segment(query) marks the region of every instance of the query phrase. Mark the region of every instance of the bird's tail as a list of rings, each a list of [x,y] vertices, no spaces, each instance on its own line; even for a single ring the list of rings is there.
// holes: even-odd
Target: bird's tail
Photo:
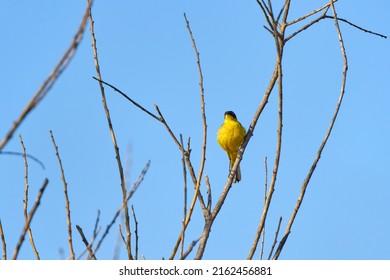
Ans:
[[[241,175],[240,166],[238,165],[235,176],[234,181],[236,183],[240,181],[241,179]]]

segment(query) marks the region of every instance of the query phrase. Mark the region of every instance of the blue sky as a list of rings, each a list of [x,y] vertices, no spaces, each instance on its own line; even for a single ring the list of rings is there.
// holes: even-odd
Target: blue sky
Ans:
[[[95,30],[103,79],[119,88],[149,110],[154,111],[154,104],[158,105],[175,134],[191,139],[193,164],[198,169],[201,151],[202,128],[196,60],[183,16],[186,11],[200,53],[204,79],[208,135],[207,156],[205,174],[209,176],[215,202],[226,180],[228,163],[226,155],[218,145],[215,137],[226,110],[234,110],[243,126],[247,128],[267,86],[273,70],[275,54],[273,39],[263,27],[265,21],[255,1],[163,1],[118,1],[107,3],[97,0],[93,7]],[[389,144],[390,140],[389,89],[389,41],[360,31],[341,22],[349,64],[345,98],[336,124],[309,186],[305,199],[280,259],[389,259]],[[47,96],[22,124],[4,150],[21,152],[19,133],[23,138],[27,152],[39,158],[47,166],[44,170],[33,161],[29,160],[30,208],[45,177],[50,181],[31,226],[39,253],[43,259],[59,259],[69,255],[63,187],[57,160],[49,132],[53,131],[59,150],[67,179],[73,226],[80,224],[88,238],[92,235],[97,213],[101,210],[100,223],[103,232],[121,203],[120,181],[113,148],[97,82],[91,78],[95,73],[90,34],[88,29],[74,59]],[[324,20],[287,43],[284,55],[284,131],[280,171],[266,226],[266,256],[271,246],[279,217],[283,217],[281,232],[285,229],[304,179],[327,128],[338,98],[341,80],[342,60],[333,20]],[[107,100],[126,172],[131,186],[148,160],[152,162],[143,183],[129,203],[134,205],[139,225],[139,252],[147,259],[168,258],[180,231],[183,209],[183,179],[180,152],[162,125],[142,112],[110,89],[106,88]],[[19,1],[3,1],[0,5],[0,26],[3,42],[0,46],[0,140],[68,47],[79,25],[85,6],[84,1]],[[277,123],[277,95],[273,94],[258,124],[241,163],[243,181],[234,185],[215,223],[204,255],[204,259],[245,259],[252,243],[262,209],[264,181],[264,157],[268,156],[268,170],[273,168]],[[24,166],[22,157],[0,155],[0,213],[10,258],[23,226]],[[368,4],[360,0],[351,4],[347,1],[338,1],[336,8],[339,16],[370,30],[389,35],[389,29],[385,24],[390,6],[389,1],[379,0]],[[101,259],[112,259],[118,236],[118,221],[96,256]],[[203,224],[202,210],[197,206],[186,235],[187,244],[200,236]],[[306,4],[292,3],[289,19],[294,19],[323,5],[328,1],[312,1]],[[22,259],[35,259],[27,238],[18,257]],[[73,233],[76,255],[85,249],[75,228]],[[125,248],[121,247],[120,258],[126,258]],[[275,1],[275,11],[282,1]],[[297,27],[292,26],[287,33],[292,33]]]

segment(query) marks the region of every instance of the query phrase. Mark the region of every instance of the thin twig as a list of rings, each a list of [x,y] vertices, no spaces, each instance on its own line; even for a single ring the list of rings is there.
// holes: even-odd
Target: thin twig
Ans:
[[[387,39],[387,36],[384,35],[361,27],[347,20],[342,18],[338,18],[338,21],[341,21],[346,23],[364,32],[381,37],[385,39]],[[329,16],[325,16],[325,18],[329,18],[332,19],[335,17]]]
[[[152,117],[159,121],[161,121],[161,119],[157,116],[142,106],[131,98],[116,87],[102,80],[100,79],[102,78],[91,77],[94,79],[110,87],[115,91],[122,95],[123,97],[129,101],[134,105]]]
[[[35,213],[37,209],[40,204],[42,196],[48,184],[49,180],[46,178],[43,183],[42,187],[39,190],[37,197],[25,223],[15,249],[13,253],[12,260],[16,260],[23,242],[27,231],[30,226],[32,220]]]
[[[90,243],[89,244],[92,249],[92,247],[94,242],[101,229],[101,227],[98,227],[94,232]],[[86,247],[82,253],[80,253],[80,255],[75,259],[80,260],[86,252],[88,252],[88,250]],[[87,259],[91,259],[90,254]]]
[[[330,7],[330,3],[327,4],[313,11],[298,18],[287,23],[288,27],[290,25],[292,25],[301,21],[318,13],[324,10],[325,10],[325,15],[326,13]],[[337,2],[337,0],[333,0],[333,2]]]
[[[183,254],[180,259],[183,260],[187,258],[187,257],[192,251],[194,247],[200,239],[200,238],[197,239],[192,241],[188,248],[187,249]]]
[[[207,209],[210,213],[211,212],[212,202],[212,195],[211,186],[209,180],[209,178],[206,174],[205,179],[205,181],[207,192],[208,199],[207,204]]]
[[[93,233],[93,238],[94,240],[97,236],[98,234],[98,231],[99,227],[98,227],[100,219],[100,211],[98,208],[97,215],[94,228]]]
[[[267,157],[265,157],[264,160],[265,177],[264,188],[264,205],[265,205],[267,198],[268,180],[268,170]],[[265,236],[265,224],[262,230],[263,231],[258,234],[262,234],[261,248],[260,253],[260,261],[263,257],[264,250]],[[256,236],[255,238],[257,238]]]
[[[117,218],[128,202],[140,185],[144,178],[148,170],[150,165],[150,161],[148,161],[141,172],[137,180],[128,194],[124,203],[123,201],[122,204],[116,212],[112,220],[109,225],[107,225],[106,229],[101,238],[97,244],[96,248],[94,250],[95,254],[97,252],[105,238],[108,235],[109,231],[116,221]]]
[[[58,161],[60,169],[62,182],[63,182],[64,191],[65,203],[66,216],[67,220],[68,240],[71,258],[73,260],[75,260],[75,253],[73,248],[72,233],[71,217],[70,212],[70,204],[68,194],[67,184],[63,167],[61,159],[59,153],[58,147],[55,141],[52,131],[50,129],[50,134],[52,142],[54,146],[55,151]]]
[[[91,246],[87,240],[83,232],[82,228],[78,225],[76,225],[76,229],[77,229],[81,237],[83,242],[85,245],[89,253],[90,257],[94,260],[96,260],[96,257],[94,253],[91,248]]]
[[[275,233],[274,241],[271,248],[268,258],[268,260],[270,260],[275,246],[277,242],[278,235],[279,233],[282,220],[282,217],[280,217],[279,220],[276,232]]]
[[[201,109],[203,128],[203,138],[201,159],[200,166],[197,177],[193,179],[195,191],[186,217],[183,226],[182,230],[171,254],[170,259],[174,258],[177,251],[179,245],[186,229],[191,219],[197,198],[199,201],[202,208],[205,219],[208,219],[210,213],[206,208],[201,194],[200,193],[200,187],[205,164],[206,157],[207,135],[207,126],[205,110],[204,88],[203,85],[203,76],[200,62],[200,58],[199,54],[193,34],[188,20],[184,12],[184,17],[186,24],[187,29],[189,33],[194,51],[196,56],[198,70],[199,76],[200,98],[201,104]],[[190,165],[189,154],[185,158],[188,166]],[[194,170],[190,169],[190,173]]]
[[[34,161],[39,164],[42,168],[43,169],[45,169],[45,167],[42,161],[41,161],[37,158],[27,153],[26,152],[26,157],[33,160]],[[1,151],[0,149],[0,154],[7,155],[13,155],[20,156],[24,156],[23,153],[10,151]]]
[[[195,187],[195,192],[193,197],[198,196],[205,164],[206,158],[207,136],[207,125],[205,107],[204,89],[203,82],[203,75],[200,60],[200,55],[198,51],[196,43],[188,20],[184,12],[184,17],[186,24],[192,43],[193,48],[196,56],[196,59],[199,76],[200,98],[201,111],[203,128],[202,151],[199,169],[197,179],[197,183]],[[188,223],[191,217],[193,205],[191,205],[186,221],[187,219]]]
[[[156,120],[163,124],[172,138],[175,143],[178,147],[181,152],[185,154],[185,159],[188,170],[191,176],[192,180],[195,186],[197,183],[197,178],[194,169],[190,160],[190,148],[189,144],[187,150],[182,146],[177,138],[166,121],[162,113],[159,108],[156,104],[154,106],[159,116],[155,115],[137,103],[137,107],[144,111],[151,116]],[[132,99],[114,86],[106,82],[96,78],[94,79],[110,87],[118,92],[128,100]],[[205,205],[201,194],[199,189],[198,197],[204,216],[208,213]]]
[[[180,253],[180,257],[184,256],[183,255],[184,248],[185,232],[184,227],[187,214],[187,173],[185,160],[185,156],[184,149],[182,149],[182,157],[183,177],[183,197],[184,195],[183,204],[183,218],[182,222],[183,228],[182,233],[181,244]],[[183,138],[181,133],[180,136],[180,143],[184,148]]]
[[[7,259],[7,247],[5,239],[5,237],[2,225],[1,218],[0,220],[0,237],[2,242],[3,254],[2,259],[5,260]]]
[[[94,56],[95,66],[100,87],[102,97],[102,101],[106,116],[110,133],[114,148],[117,162],[118,169],[120,177],[121,186],[122,194],[122,200],[124,203],[124,210],[126,230],[126,247],[129,260],[133,259],[131,248],[131,237],[130,222],[129,211],[128,206],[126,202],[127,193],[124,175],[123,169],[120,156],[119,149],[117,142],[110,115],[107,103],[104,89],[101,76],[100,67],[98,57],[97,45],[94,30],[94,23],[91,8],[89,14],[90,26],[90,30],[92,41],[92,45]]]
[[[263,210],[255,237],[255,239],[249,252],[247,259],[252,259],[257,247],[259,241],[260,235],[265,225],[265,222],[268,214],[268,210],[271,202],[274,191],[278,173],[281,153],[282,141],[283,115],[283,103],[282,62],[283,52],[285,43],[283,39],[285,35],[285,31],[287,27],[287,19],[289,11],[290,5],[290,1],[286,0],[285,5],[282,21],[279,33],[279,36],[274,36],[277,55],[276,60],[275,72],[277,76],[278,84],[278,120],[277,139],[275,160],[268,194],[265,202]],[[244,142],[245,145],[245,139]]]
[[[23,121],[27,116],[42,100],[47,94],[53,86],[59,77],[62,73],[67,67],[72,60],[83,37],[84,32],[88,17],[90,8],[93,2],[89,0],[81,22],[76,34],[73,39],[69,47],[65,52],[57,64],[52,71],[26,106],[22,112],[17,120],[13,122],[12,126],[0,144],[0,150],[2,150],[7,143],[13,136],[14,133]]]
[[[25,170],[25,192],[24,190],[25,195],[23,203],[24,205],[24,217],[26,221],[28,218],[28,203],[29,183],[28,166],[26,150],[23,140],[21,135],[19,135],[20,141],[22,147],[23,153],[24,162]],[[39,254],[36,248],[31,228],[30,226],[28,229],[29,238],[32,248],[37,260],[41,259],[40,258]]]
[[[300,193],[297,200],[291,216],[288,222],[285,230],[284,237],[280,243],[276,252],[273,259],[278,259],[280,254],[289,235],[297,214],[299,210],[312,175],[315,170],[318,163],[321,157],[322,152],[329,138],[338,115],[341,106],[345,91],[346,80],[348,68],[348,63],[345,49],[342,34],[338,22],[337,14],[332,0],[330,3],[333,13],[335,26],[339,41],[340,45],[340,49],[343,60],[343,66],[341,87],[339,97],[336,106],[335,111],[331,119],[330,124],[324,138],[321,143],[311,167],[306,177],[303,182]]]
[[[287,37],[286,37],[284,41],[286,42],[290,40],[290,39],[294,37],[303,31],[306,30],[310,27],[322,20],[325,19],[327,11],[328,11],[329,7],[328,5],[325,10],[320,16],[303,26]]]
[[[135,224],[135,260],[138,260],[139,241],[138,228],[138,222],[136,216],[135,209],[134,211],[134,207],[135,206],[131,205],[132,213],[133,213],[133,217]]]

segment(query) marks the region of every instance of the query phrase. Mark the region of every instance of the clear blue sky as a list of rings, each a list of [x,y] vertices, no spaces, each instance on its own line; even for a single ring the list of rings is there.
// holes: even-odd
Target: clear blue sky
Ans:
[[[234,110],[242,124],[247,128],[260,101],[272,73],[275,54],[272,38],[262,26],[266,23],[255,0],[249,1],[166,1],[96,1],[93,9],[102,77],[119,88],[151,111],[158,105],[177,136],[182,133],[185,139],[191,136],[193,164],[198,169],[202,134],[197,67],[194,54],[183,16],[186,11],[200,52],[203,71],[208,129],[207,158],[205,172],[210,178],[215,203],[226,180],[228,163],[226,154],[218,146],[215,137],[226,110]],[[304,201],[280,259],[389,259],[390,144],[389,78],[390,70],[389,41],[360,31],[340,22],[349,61],[346,95],[336,125],[310,184]],[[93,233],[97,210],[101,210],[100,223],[103,232],[121,203],[120,181],[113,148],[97,82],[92,79],[95,74],[90,35],[88,29],[74,59],[47,96],[22,124],[4,150],[21,152],[19,133],[23,136],[27,152],[39,158],[46,166],[45,171],[33,161],[29,160],[30,207],[45,177],[49,178],[49,184],[31,225],[39,253],[43,259],[58,259],[69,255],[63,188],[56,156],[48,130],[53,131],[60,152],[68,186],[73,225],[80,225],[89,239]],[[284,56],[284,132],[280,171],[266,226],[266,256],[271,246],[279,217],[283,217],[281,232],[285,229],[304,179],[327,128],[339,94],[342,64],[337,35],[332,20],[324,20],[287,43]],[[108,103],[124,166],[132,184],[149,159],[151,165],[143,183],[130,202],[135,208],[139,225],[139,252],[149,259],[168,258],[180,231],[183,209],[183,178],[180,152],[162,125],[136,108],[110,89],[106,88]],[[0,6],[0,27],[2,39],[0,46],[0,135],[1,139],[68,47],[79,25],[85,6],[84,1],[42,1],[1,1]],[[263,205],[264,170],[263,161],[267,155],[270,172],[274,161],[277,120],[277,97],[273,94],[258,124],[241,164],[243,181],[233,187],[215,223],[204,255],[204,259],[245,259],[253,240]],[[23,226],[24,166],[22,157],[0,155],[0,213],[10,258]],[[390,36],[387,13],[390,8],[390,1],[380,0],[369,3],[360,1],[338,1],[336,8],[339,16],[368,29]],[[186,236],[187,244],[200,236],[203,224],[201,209],[197,206]],[[118,236],[118,222],[96,256],[101,259],[111,259]],[[289,20],[293,19],[327,3],[319,0],[304,4],[292,2]],[[34,259],[30,244],[26,238],[19,259]],[[85,249],[76,230],[72,231],[77,255]],[[120,258],[127,258],[122,246]],[[282,1],[275,1],[275,11]]]

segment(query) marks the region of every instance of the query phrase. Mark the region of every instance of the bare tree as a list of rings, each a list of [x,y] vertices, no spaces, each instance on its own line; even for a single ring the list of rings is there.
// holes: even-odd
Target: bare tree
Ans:
[[[230,192],[236,171],[271,95],[276,93],[278,102],[277,112],[278,116],[274,162],[268,185],[268,171],[267,158],[264,163],[266,175],[264,193],[264,205],[260,216],[252,245],[249,249],[247,259],[252,259],[262,236],[261,249],[261,257],[263,256],[265,227],[274,192],[276,187],[283,144],[283,134],[284,90],[283,77],[285,48],[290,40],[323,20],[327,20],[334,25],[344,66],[340,69],[341,83],[336,105],[323,139],[319,144],[317,152],[302,184],[301,189],[280,241],[277,239],[284,220],[280,217],[268,258],[278,259],[291,233],[294,222],[300,208],[310,181],[333,129],[344,98],[348,68],[348,60],[340,24],[347,24],[362,31],[385,38],[385,36],[363,28],[337,15],[335,4],[338,0],[331,0],[326,4],[295,19],[288,19],[292,1],[285,0],[281,8],[276,10],[271,0],[255,0],[266,23],[264,27],[273,40],[276,53],[273,71],[265,91],[261,93],[262,99],[253,115],[245,138],[238,152],[238,156],[220,193],[216,194],[208,179],[212,174],[204,175],[207,154],[208,134],[207,123],[206,94],[199,50],[189,20],[184,13],[184,23],[187,28],[194,54],[199,77],[199,89],[202,139],[199,168],[195,168],[191,154],[191,137],[184,141],[183,136],[174,132],[158,106],[155,104],[155,112],[150,111],[130,97],[116,86],[104,81],[98,56],[97,40],[95,35],[94,20],[92,14],[92,0],[87,0],[87,7],[77,32],[69,47],[52,72],[14,123],[0,144],[0,153],[10,140],[20,124],[47,94],[63,71],[71,61],[83,36],[86,25],[89,19],[93,56],[96,72],[94,79],[98,82],[109,133],[112,141],[120,180],[121,203],[95,246],[100,230],[99,221],[100,211],[97,217],[91,240],[87,239],[81,226],[76,227],[85,246],[84,251],[79,253],[79,258],[86,252],[89,259],[96,259],[98,250],[121,213],[123,213],[125,230],[119,225],[120,236],[127,250],[127,258],[131,260],[139,258],[139,243],[138,222],[134,206],[129,207],[128,202],[141,183],[148,170],[150,164],[149,160],[130,190],[127,185],[114,129],[105,92],[105,85],[123,96],[126,100],[162,125],[178,148],[182,160],[184,197],[183,202],[183,219],[180,231],[168,259],[185,259],[194,250],[196,259],[202,259],[208,243],[211,230]],[[25,224],[12,257],[16,259],[27,231],[30,237],[30,242],[37,259],[41,258],[34,243],[30,224],[35,212],[40,203],[44,191],[49,181],[45,179],[32,210],[28,213],[28,192],[29,188],[27,154],[22,138],[20,137],[25,168],[25,187],[24,210]],[[71,259],[77,259],[73,241],[70,205],[68,193],[71,189],[66,180],[64,168],[54,136],[50,130],[50,134],[57,158],[64,189],[68,240]],[[186,233],[197,204],[199,205],[204,221],[200,236],[189,243],[185,242]],[[0,236],[2,241],[3,259],[7,258],[6,236],[0,218]],[[187,180],[188,174],[192,184],[192,191]],[[298,28],[298,23],[307,22]],[[217,197],[215,204],[211,202]],[[131,228],[132,222],[136,228]]]

